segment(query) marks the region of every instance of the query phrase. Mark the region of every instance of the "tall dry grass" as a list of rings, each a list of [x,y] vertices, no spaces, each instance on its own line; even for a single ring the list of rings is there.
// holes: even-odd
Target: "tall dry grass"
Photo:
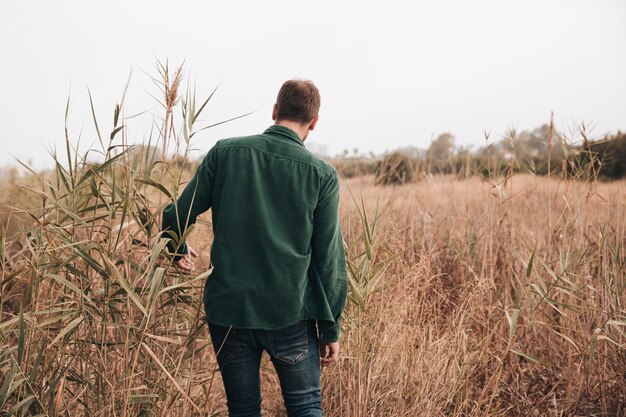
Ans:
[[[355,304],[349,305],[343,343],[345,358],[336,369],[325,372],[325,397],[330,415],[483,416],[506,415],[623,415],[626,411],[626,350],[625,269],[626,183],[589,183],[539,178],[528,175],[509,178],[506,184],[492,185],[476,177],[462,182],[448,176],[391,188],[374,187],[372,177],[347,181],[351,193],[360,195],[371,213],[383,202],[387,207],[378,222],[375,240],[379,246],[371,265],[383,265],[391,253],[396,256],[377,283],[378,290],[363,311]],[[359,212],[344,191],[342,216],[352,259],[362,251],[364,241]]]
[[[624,291],[626,203],[625,182],[603,183],[515,176],[460,180],[450,177],[432,177],[420,182],[390,187],[375,186],[373,177],[353,178],[342,183],[341,217],[349,260],[350,296],[343,322],[341,361],[323,372],[324,409],[329,416],[462,416],[625,415],[626,298]],[[21,176],[3,192],[3,202],[20,215],[21,233],[2,234],[0,281],[0,415],[91,416],[166,416],[225,415],[224,396],[201,307],[201,293],[212,235],[206,214],[188,237],[204,256],[195,274],[183,276],[170,265],[158,227],[161,209],[175,197],[191,173],[185,163],[191,137],[205,127],[197,127],[198,117],[209,100],[197,104],[192,87],[180,98],[182,71],[171,71],[166,64],[158,64],[155,82],[163,99],[163,118],[154,120],[159,132],[146,139],[146,147],[129,147],[122,98],[106,134],[100,134],[102,122],[92,113],[102,146],[99,163],[73,149],[71,129],[67,130],[66,150],[54,155],[55,170]],[[276,376],[266,359],[262,371],[265,415],[284,415]]]

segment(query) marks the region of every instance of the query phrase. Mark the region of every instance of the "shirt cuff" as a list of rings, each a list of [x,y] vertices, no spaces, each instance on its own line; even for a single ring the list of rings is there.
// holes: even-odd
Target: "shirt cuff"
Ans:
[[[167,246],[170,254],[173,255],[173,261],[177,261],[181,259],[187,255],[188,253],[188,248],[186,242],[183,242],[175,248],[173,240],[170,239]]]
[[[319,321],[318,325],[320,336],[320,341],[325,342],[331,343],[336,342],[339,340],[340,331],[340,327],[339,323],[333,323],[325,321]]]

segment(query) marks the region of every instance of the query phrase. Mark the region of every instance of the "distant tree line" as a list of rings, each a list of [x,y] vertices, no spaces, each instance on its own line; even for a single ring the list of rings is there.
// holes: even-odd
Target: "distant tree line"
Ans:
[[[626,134],[620,133],[595,141],[587,140],[585,133],[580,133],[583,138],[582,144],[571,145],[563,135],[546,124],[532,130],[517,132],[513,130],[500,140],[473,151],[456,145],[456,138],[450,133],[442,133],[433,140],[427,149],[407,147],[382,156],[371,155],[367,156],[358,155],[358,150],[354,150],[352,157],[347,151],[332,161],[344,178],[371,174],[376,175],[379,183],[400,183],[410,181],[420,176],[436,174],[451,174],[463,177],[477,174],[484,175],[502,175],[520,172],[528,172],[538,175],[550,174],[569,178],[584,179],[618,179],[626,176]]]

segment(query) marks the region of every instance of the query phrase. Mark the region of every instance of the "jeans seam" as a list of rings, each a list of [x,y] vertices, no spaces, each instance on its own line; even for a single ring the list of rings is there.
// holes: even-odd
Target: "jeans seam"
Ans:
[[[252,345],[253,343],[254,347],[258,349],[259,347],[257,343],[257,332],[253,330],[249,330],[249,335],[252,340]]]
[[[221,345],[216,352],[216,358],[222,354],[222,359],[224,362],[228,362],[232,360],[236,355],[242,351],[239,339],[233,326],[229,326],[229,329],[220,344]],[[230,337],[234,337],[234,341],[236,345],[236,348],[234,352],[231,352],[227,355],[223,354],[222,351],[225,345],[227,340]]]

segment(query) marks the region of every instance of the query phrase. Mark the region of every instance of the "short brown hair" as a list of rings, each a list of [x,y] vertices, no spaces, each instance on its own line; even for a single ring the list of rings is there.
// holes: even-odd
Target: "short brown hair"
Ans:
[[[307,123],[312,121],[314,117],[318,114],[321,102],[320,93],[314,83],[308,80],[289,80],[284,83],[279,91],[277,99],[277,106],[276,121],[287,120],[302,123]]]

